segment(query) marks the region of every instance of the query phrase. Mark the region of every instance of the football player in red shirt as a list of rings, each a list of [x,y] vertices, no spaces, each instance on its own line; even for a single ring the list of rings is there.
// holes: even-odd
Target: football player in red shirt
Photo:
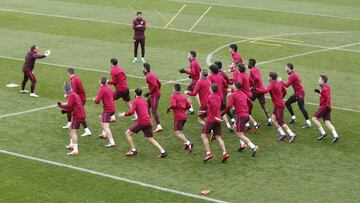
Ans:
[[[108,138],[109,142],[110,143],[104,146],[108,147],[116,147],[115,141],[114,141],[111,130],[110,129],[110,123],[111,117],[115,112],[115,104],[112,91],[110,87],[107,84],[107,78],[105,77],[101,77],[99,81],[100,87],[97,95],[94,99],[94,103],[97,104],[103,103],[103,112],[101,116],[102,134],[98,136],[100,137],[98,138],[104,138],[104,139]]]
[[[194,51],[190,51],[188,54],[188,59],[190,63],[189,66],[189,70],[185,70],[184,68],[179,69],[179,72],[183,74],[183,73],[187,74],[192,81],[190,85],[187,87],[187,91],[194,91],[196,83],[200,79],[200,75],[201,69],[199,62],[196,59],[196,52]],[[192,104],[191,106],[187,113],[190,114],[194,114],[194,110]],[[196,98],[199,104],[200,104],[199,98],[197,95]],[[188,99],[191,104],[191,100],[189,96]]]
[[[187,119],[186,110],[188,110],[189,109],[191,105],[187,99],[186,95],[181,94],[181,88],[180,84],[174,84],[173,91],[173,93],[171,97],[171,103],[168,107],[167,109],[167,113],[168,113],[172,110],[174,114],[174,130],[176,137],[184,143],[184,149],[191,153],[193,148],[193,143],[187,139],[182,130],[185,124]]]
[[[229,46],[229,50],[231,54],[231,59],[228,67],[230,67],[232,62],[235,62],[239,64],[243,64],[243,60],[241,56],[237,51],[238,51],[238,46],[236,44],[232,44]]]
[[[294,65],[290,63],[288,63],[285,67],[287,73],[288,73],[289,77],[287,82],[283,82],[284,86],[287,88],[290,86],[292,86],[294,90],[294,94],[288,98],[285,104],[287,108],[291,115],[291,119],[290,123],[294,123],[296,121],[296,117],[292,107],[291,104],[295,102],[297,102],[300,109],[306,121],[305,124],[306,125],[302,128],[307,128],[311,127],[311,123],[307,112],[305,108],[305,104],[304,99],[305,93],[301,83],[301,80],[298,74],[294,69]]]
[[[256,88],[255,92],[264,94],[269,93],[273,102],[274,108],[274,110],[272,114],[272,120],[275,126],[280,134],[278,141],[283,141],[286,137],[284,130],[289,134],[291,138],[288,143],[292,143],[294,142],[296,138],[296,133],[295,135],[284,121],[284,115],[283,110],[285,106],[285,103],[283,99],[286,94],[286,90],[281,81],[278,81],[278,77],[277,73],[273,72],[270,72],[269,75],[270,82],[267,88]]]
[[[321,89],[322,90],[316,89],[315,88],[315,92],[320,94],[320,103],[319,108],[314,115],[312,119],[314,123],[319,129],[321,136],[317,139],[320,140],[324,139],[327,135],[320,122],[319,123],[319,118],[321,118],[324,120],[325,124],[327,127],[332,133],[334,138],[333,138],[332,142],[335,143],[339,140],[340,136],[338,135],[336,130],[332,123],[331,122],[331,112],[332,108],[331,101],[331,92],[330,88],[327,84],[328,78],[326,75],[320,75],[319,82]]]
[[[40,55],[38,46],[34,45],[32,47],[31,45],[30,51],[26,54],[25,59],[23,66],[23,70],[24,76],[22,83],[21,93],[28,93],[27,89],[26,91],[25,88],[26,84],[29,79],[31,80],[31,87],[30,96],[35,98],[39,97],[39,96],[35,94],[36,77],[35,76],[33,72],[35,65],[36,60],[44,58],[50,55],[50,50],[45,51],[45,53]]]
[[[86,95],[84,87],[83,87],[81,79],[75,74],[75,72],[74,68],[68,68],[67,71],[69,76],[72,89],[80,98],[83,105],[85,106],[86,100]],[[91,132],[86,123],[86,121],[83,126],[85,131],[81,136],[83,137],[86,136],[90,136],[91,134]],[[67,112],[67,117],[68,121],[67,125],[63,126],[64,130],[66,127],[66,129],[70,128],[71,124],[71,113],[69,112]],[[67,98],[67,94],[65,94],[65,98]]]
[[[71,117],[70,136],[70,144],[65,148],[72,150],[68,155],[79,155],[78,146],[77,130],[79,129],[81,123],[84,127],[86,124],[86,113],[80,97],[72,90],[71,85],[70,83],[66,82],[64,85],[64,90],[67,96],[67,103],[62,103],[58,102],[58,107],[61,108],[63,113],[69,112],[71,113]]]
[[[144,20],[142,16],[142,11],[141,13],[140,11],[136,13],[136,19],[133,20],[132,25],[134,32],[133,41],[134,39],[134,58],[132,62],[135,63],[137,62],[138,46],[141,45],[141,54],[142,58],[141,59],[144,64],[146,62],[144,56],[145,58],[145,31],[147,27],[146,21]]]
[[[240,152],[244,150],[245,149],[244,144],[245,142],[252,150],[252,156],[255,156],[256,152],[258,148],[259,147],[254,144],[253,144],[249,138],[245,136],[246,129],[246,125],[249,121],[249,104],[252,105],[252,101],[250,99],[242,90],[241,83],[237,82],[236,81],[234,85],[235,87],[235,91],[229,95],[229,103],[228,103],[226,108],[223,113],[224,114],[228,111],[234,106],[237,117],[236,127],[235,132],[237,135],[240,141],[240,147],[238,151]]]
[[[206,123],[203,127],[202,138],[203,144],[205,148],[206,154],[206,156],[203,161],[206,162],[211,159],[213,158],[213,154],[211,153],[210,148],[209,141],[207,136],[213,133],[219,144],[223,152],[223,156],[222,160],[223,164],[229,157],[229,155],[226,151],[225,145],[222,139],[221,134],[222,136],[221,127],[221,103],[222,105],[221,97],[217,92],[219,89],[217,85],[218,84],[212,84],[211,87],[211,93],[208,97],[207,109],[206,113],[207,113]]]
[[[136,112],[138,116],[138,120],[125,132],[126,137],[132,149],[125,154],[130,157],[137,155],[137,151],[135,145],[133,141],[132,134],[136,134],[140,131],[143,131],[144,135],[148,142],[149,142],[161,151],[159,157],[164,159],[167,155],[165,151],[159,143],[153,138],[152,123],[149,110],[149,106],[147,105],[147,101],[141,97],[142,93],[142,89],[138,87],[135,91],[136,98],[133,100],[130,111],[126,113],[125,112],[119,113],[119,117],[131,116],[132,115]]]

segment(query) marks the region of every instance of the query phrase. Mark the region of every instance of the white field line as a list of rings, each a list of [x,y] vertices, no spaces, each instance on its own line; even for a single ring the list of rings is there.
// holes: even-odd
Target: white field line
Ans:
[[[194,1],[180,0],[167,0],[172,2],[189,3],[215,6],[224,7],[239,8],[255,10],[262,10],[276,12],[288,13],[295,14],[308,15],[312,16],[327,17],[343,19],[352,20],[360,20],[360,18],[355,17],[341,16],[334,15],[322,14],[306,12],[296,11],[284,10],[267,8],[259,7],[254,7],[237,5],[233,5],[216,3],[207,3]]]
[[[272,41],[276,42],[276,40],[271,40],[272,37],[280,37],[291,36],[310,35],[315,35],[334,34],[339,34],[356,33],[360,33],[360,31],[325,31],[323,32],[309,32],[291,33],[279,34],[263,36],[253,38],[249,38],[236,41],[229,43],[226,44],[217,48],[208,54],[206,59],[206,63],[209,65],[211,64],[211,60],[214,54],[221,50],[222,49],[227,47],[231,44],[242,43],[257,39],[266,39],[266,40],[271,42]],[[320,47],[317,45],[304,45],[308,47],[319,48],[328,49],[334,47]],[[355,50],[340,48],[336,49],[331,49],[333,50],[337,50],[358,52],[358,50]],[[290,42],[283,42],[281,43],[290,44]],[[298,44],[299,46],[302,44]]]
[[[40,13],[11,9],[0,8],[0,11],[8,12],[21,13],[25,14],[43,16],[59,18],[76,20],[93,22],[104,23],[120,25],[132,26],[131,24],[127,23],[117,22],[113,21],[101,20],[92,19],[80,17],[75,17],[59,15]],[[225,34],[214,33],[197,31],[190,31],[181,29],[171,28],[164,29],[164,28],[156,26],[148,26],[155,29],[170,30],[180,32],[190,33],[203,35],[214,36],[227,37],[231,38],[246,39],[250,41],[251,40],[257,39],[260,37],[249,37],[233,35]],[[294,45],[311,47],[318,48],[323,48],[317,46],[297,44],[297,43],[286,42],[282,41],[282,43],[286,44],[290,44]],[[335,31],[331,33],[355,33],[360,32],[360,31]],[[350,51],[359,52],[359,50],[344,49],[340,49],[338,50]],[[289,34],[287,35],[272,35],[275,36],[290,36],[294,34]],[[267,39],[267,41],[271,41],[276,42],[276,40]]]
[[[360,42],[356,42],[358,43],[353,43],[340,46],[332,47],[324,49],[316,50],[299,54],[297,54],[289,56],[283,57],[276,59],[271,60],[257,63],[257,64],[262,65],[260,64],[265,64],[274,62],[297,57],[309,55],[317,53],[330,51],[333,50],[338,50],[338,49],[352,46],[359,45],[360,43]]]
[[[53,161],[39,158],[14,152],[9,151],[1,149],[0,148],[0,153],[8,155],[26,159],[35,161],[63,168],[66,168],[86,173],[103,177],[132,184],[137,185],[144,187],[153,189],[163,191],[180,195],[197,199],[205,200],[207,201],[219,203],[228,203],[225,201],[216,199],[189,193],[163,187],[151,184],[133,180],[126,178],[118,176],[116,176],[92,170],[71,165]]]
[[[43,110],[56,107],[58,105],[48,105],[50,106],[46,106],[32,109],[24,111],[13,113],[8,114],[0,115],[0,118],[10,117],[13,116],[17,116],[23,114],[29,113],[41,110]]]
[[[184,4],[182,7],[181,9],[180,7],[180,9],[170,20],[164,27],[165,30],[175,19],[187,5],[188,4]]]
[[[195,27],[202,19],[210,10],[212,8],[210,5],[208,8],[200,17],[193,25],[188,31],[192,31]]]
[[[13,9],[0,8],[0,11],[6,12],[19,13],[25,14],[42,16],[58,18],[74,20],[86,21],[91,22],[103,23],[119,25],[132,26],[132,24],[128,23],[119,22],[115,21],[101,20],[86,18],[80,17],[76,17],[60,15],[41,13],[33,12],[21,10]],[[167,30],[175,31],[180,32],[191,33],[203,35],[216,36],[224,37],[237,38],[246,38],[248,37],[223,34],[212,33],[206,32],[194,31],[190,31],[181,29],[171,28],[164,29],[163,27],[153,26],[149,25],[148,27],[156,29]]]

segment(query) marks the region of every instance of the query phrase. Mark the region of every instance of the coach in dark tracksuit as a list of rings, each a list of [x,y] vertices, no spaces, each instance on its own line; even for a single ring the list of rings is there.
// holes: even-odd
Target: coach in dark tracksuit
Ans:
[[[141,53],[142,59],[141,59],[144,64],[145,62],[145,58],[144,60],[145,54],[145,38],[146,22],[142,17],[142,12],[137,12],[137,18],[133,20],[132,26],[134,30],[134,58],[133,63],[136,63],[137,61],[138,47],[140,42],[141,48]]]

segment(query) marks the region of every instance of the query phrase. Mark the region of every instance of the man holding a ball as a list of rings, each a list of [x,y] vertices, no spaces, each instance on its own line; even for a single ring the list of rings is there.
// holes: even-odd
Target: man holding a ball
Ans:
[[[32,47],[31,45],[30,51],[26,54],[24,63],[23,68],[24,77],[22,83],[22,88],[20,92],[23,93],[28,93],[28,92],[25,88],[27,82],[30,78],[31,83],[31,87],[30,96],[33,97],[39,97],[39,96],[35,94],[34,89],[35,91],[36,78],[33,72],[34,67],[36,59],[39,59],[44,58],[50,55],[52,51],[48,50],[43,53],[45,54],[41,54],[40,55],[38,46],[34,45]]]

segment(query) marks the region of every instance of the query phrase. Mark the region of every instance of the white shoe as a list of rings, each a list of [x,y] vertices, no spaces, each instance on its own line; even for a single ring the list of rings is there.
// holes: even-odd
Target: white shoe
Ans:
[[[23,93],[28,93],[30,91],[25,90],[21,90],[20,93],[25,94]]]
[[[142,63],[146,63],[146,60],[143,58],[141,59]]]
[[[161,125],[158,125],[156,129],[153,131],[154,133],[163,131],[163,129]]]
[[[113,144],[110,143],[106,145],[104,146],[108,148],[116,147],[116,144],[114,142]]]
[[[29,93],[30,97],[38,98],[39,96],[34,93],[30,93],[30,95]]]
[[[67,125],[66,125],[61,128],[65,129],[69,129],[71,125],[71,122],[68,122]]]
[[[92,135],[91,132],[85,132],[80,136],[82,137],[91,136]]]
[[[136,63],[138,61],[137,58],[134,58],[132,61],[132,63]]]

